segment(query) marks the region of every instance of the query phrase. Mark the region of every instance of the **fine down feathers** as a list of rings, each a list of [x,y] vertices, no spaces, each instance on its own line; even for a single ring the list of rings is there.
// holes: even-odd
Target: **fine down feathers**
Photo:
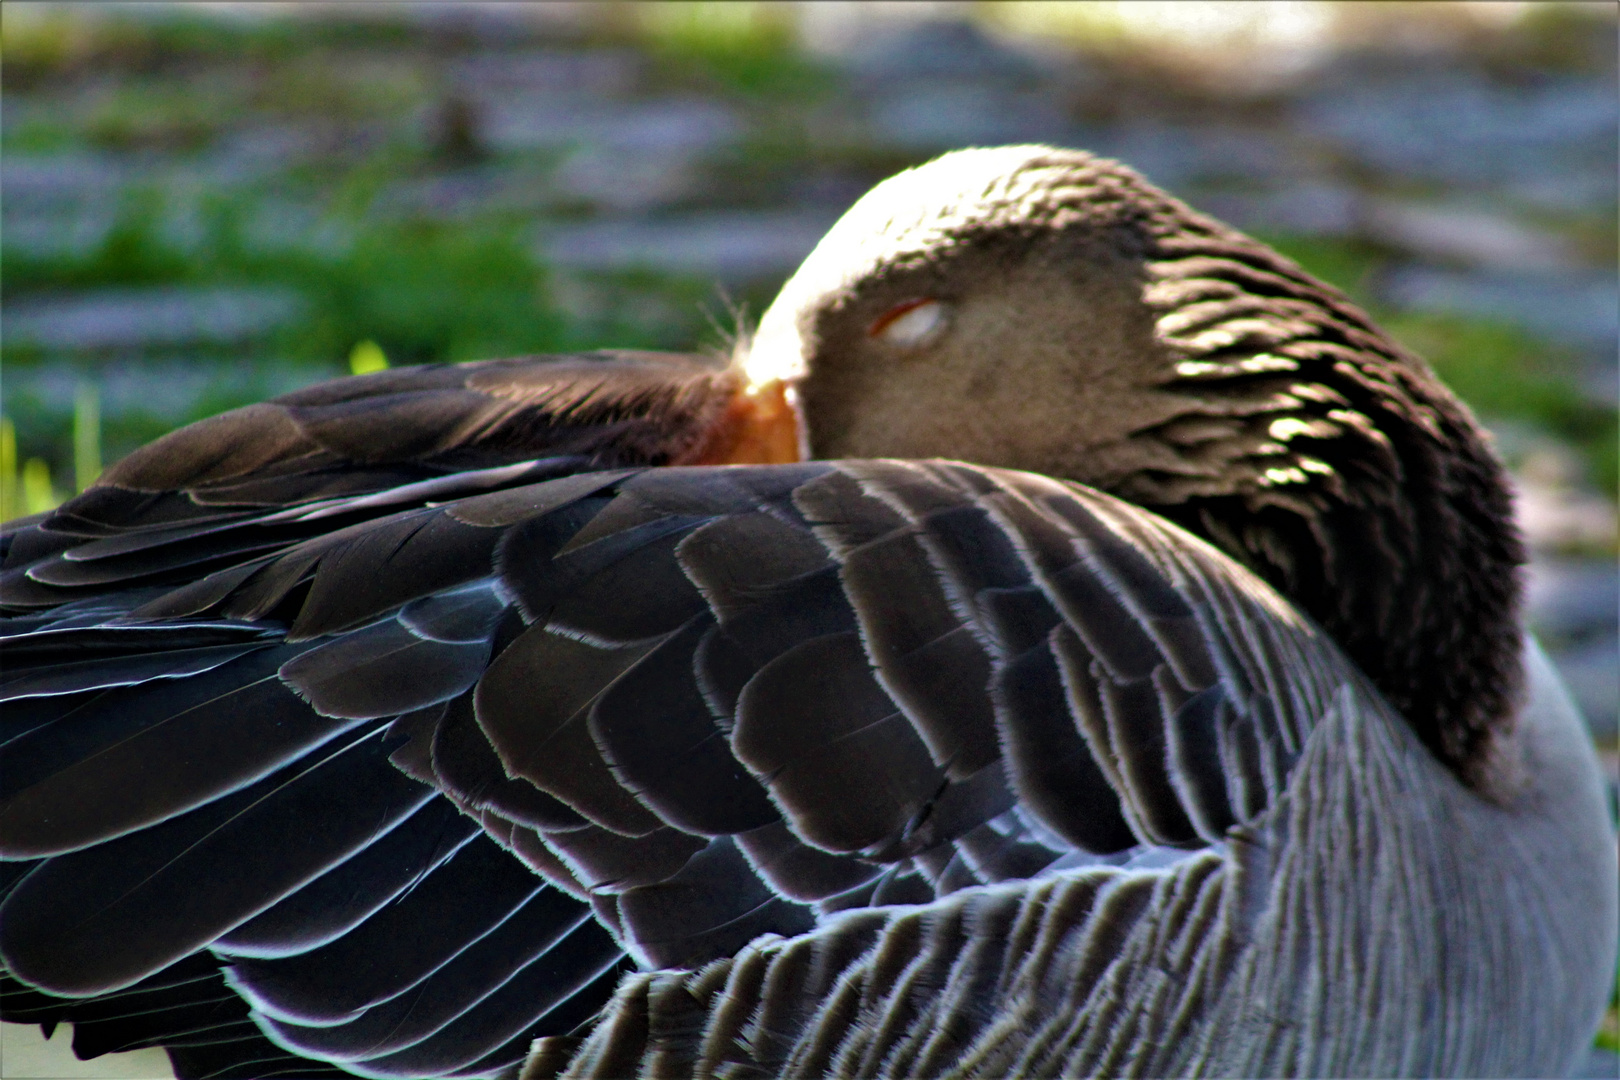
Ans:
[[[138,451],[57,511],[5,526],[0,624],[0,992],[5,1020],[72,1025],[80,1055],[163,1045],[181,1077],[1561,1075],[1588,1041],[1609,991],[1617,942],[1617,860],[1594,757],[1570,702],[1518,619],[1520,547],[1503,471],[1467,409],[1356,307],[1273,251],[1157,190],[1124,166],[1076,151],[1026,146],[957,152],[881,183],[834,226],[732,360],[619,352],[408,368],[337,380],[193,424]]]

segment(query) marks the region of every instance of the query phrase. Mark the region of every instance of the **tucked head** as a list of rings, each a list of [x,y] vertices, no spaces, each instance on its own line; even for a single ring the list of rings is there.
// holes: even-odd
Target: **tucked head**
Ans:
[[[799,386],[811,447],[816,456],[950,456],[1097,481],[1121,437],[1167,417],[1176,407],[1143,392],[1161,377],[1169,353],[1154,343],[1154,316],[1142,302],[1146,252],[1140,197],[1152,191],[1129,171],[1079,152],[1022,146],[957,152],[887,180],[855,204],[795,274],[762,320],[747,362],[752,379],[802,376]]]
[[[753,383],[784,377],[796,385],[811,452],[818,457],[945,457],[1034,471],[1089,483],[1154,508],[1243,560],[1314,616],[1408,715],[1429,744],[1465,772],[1487,751],[1488,729],[1511,714],[1516,678],[1519,547],[1504,477],[1472,417],[1418,360],[1392,341],[1339,293],[1256,241],[1191,209],[1116,162],[1041,145],[958,151],[884,181],[859,201],[820,243],[763,317],[744,362]]]

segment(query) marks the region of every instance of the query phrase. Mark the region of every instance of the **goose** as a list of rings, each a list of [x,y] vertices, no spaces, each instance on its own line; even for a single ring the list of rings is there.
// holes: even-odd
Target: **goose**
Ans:
[[[1345,298],[1269,248],[1165,195],[1124,165],[1071,149],[1017,146],[956,151],[882,182],[836,223],[730,358],[619,352],[404,368],[332,381],[202,421],[141,448],[64,506],[5,528],[0,958],[7,1021],[73,1025],[80,1055],[163,1045],[180,1077],[1562,1075],[1574,1066],[1604,1007],[1617,953],[1617,854],[1594,754],[1573,705],[1519,619],[1521,549],[1504,472],[1467,408]]]

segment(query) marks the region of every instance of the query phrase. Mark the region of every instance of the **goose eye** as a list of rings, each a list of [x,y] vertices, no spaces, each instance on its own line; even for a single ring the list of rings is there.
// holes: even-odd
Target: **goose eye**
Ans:
[[[930,298],[920,298],[907,301],[891,308],[872,323],[868,330],[868,336],[902,346],[916,346],[936,335],[944,326],[946,319],[946,305],[940,301]]]

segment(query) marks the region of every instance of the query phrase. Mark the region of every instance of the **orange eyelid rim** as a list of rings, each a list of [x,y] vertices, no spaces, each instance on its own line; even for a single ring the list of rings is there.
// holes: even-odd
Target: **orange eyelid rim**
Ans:
[[[910,312],[926,304],[939,302],[933,297],[921,297],[903,302],[891,308],[878,317],[868,328],[866,332],[868,337],[876,337],[880,335],[898,319]]]

